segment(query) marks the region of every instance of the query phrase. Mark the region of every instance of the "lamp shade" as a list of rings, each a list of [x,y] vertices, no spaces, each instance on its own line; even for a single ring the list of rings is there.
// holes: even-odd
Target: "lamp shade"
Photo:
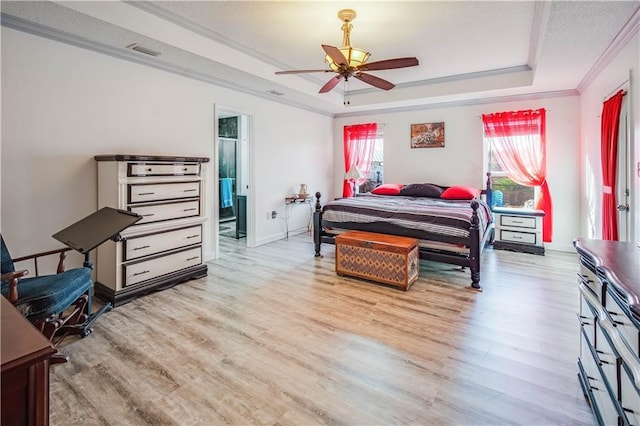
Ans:
[[[370,55],[370,53],[358,48],[353,48],[349,46],[344,46],[339,49],[345,58],[349,67],[356,67],[366,62]],[[326,55],[325,60],[329,65],[332,70],[337,72],[340,68],[340,66],[334,62],[332,58],[328,55]]]
[[[345,180],[358,179],[362,178],[363,176],[359,169],[354,165],[346,172],[345,176]]]

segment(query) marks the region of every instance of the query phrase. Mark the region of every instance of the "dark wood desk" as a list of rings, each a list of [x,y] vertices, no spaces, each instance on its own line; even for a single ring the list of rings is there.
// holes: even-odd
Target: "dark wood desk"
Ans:
[[[0,421],[2,425],[49,425],[49,361],[51,356],[57,352],[50,342],[22,315],[4,297],[0,297],[1,330],[0,341],[0,357],[1,367],[0,372],[1,392]]]

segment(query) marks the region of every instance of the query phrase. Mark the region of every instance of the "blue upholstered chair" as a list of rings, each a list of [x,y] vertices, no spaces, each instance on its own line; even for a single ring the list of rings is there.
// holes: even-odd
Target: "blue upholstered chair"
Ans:
[[[1,293],[55,345],[64,337],[71,334],[87,335],[87,328],[81,327],[87,320],[87,305],[93,284],[90,268],[82,267],[64,271],[64,260],[69,247],[12,259],[2,236],[0,234],[1,254]],[[57,270],[57,274],[38,276],[38,258],[57,254],[59,258]],[[16,271],[13,263],[22,261],[32,261],[35,266],[35,277],[26,277],[28,270]]]

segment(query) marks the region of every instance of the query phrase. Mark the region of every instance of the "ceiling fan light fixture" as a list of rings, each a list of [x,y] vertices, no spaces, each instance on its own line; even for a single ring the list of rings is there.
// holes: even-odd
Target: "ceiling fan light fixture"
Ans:
[[[361,49],[351,47],[350,34],[352,27],[351,21],[356,17],[356,12],[351,9],[343,9],[338,12],[338,18],[342,20],[343,40],[341,48],[330,45],[320,44],[325,53],[325,63],[329,64],[329,69],[318,69],[296,70],[276,71],[275,75],[286,74],[293,74],[323,72],[333,72],[337,74],[324,84],[318,93],[327,93],[337,86],[341,81],[345,81],[345,105],[349,105],[348,96],[348,80],[352,77],[377,88],[384,90],[391,90],[395,85],[388,81],[367,73],[367,71],[375,71],[410,67],[419,65],[418,59],[414,57],[407,57],[368,62],[370,53]]]
[[[359,66],[363,64],[369,59],[370,53],[361,49],[346,46],[346,47],[339,48],[340,51],[347,60],[350,67],[355,67]],[[340,69],[340,65],[336,64],[330,56],[326,54],[325,61],[333,71],[337,71]]]

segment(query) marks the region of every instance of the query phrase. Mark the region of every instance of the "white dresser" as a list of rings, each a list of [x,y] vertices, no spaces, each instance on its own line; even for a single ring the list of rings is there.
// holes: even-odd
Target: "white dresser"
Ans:
[[[580,351],[578,361],[578,375],[581,385],[599,425],[640,425],[640,250],[635,243],[595,240],[578,239],[573,243],[580,257],[580,272],[578,278],[578,286],[580,297],[580,311],[578,317],[580,325]]]
[[[493,210],[495,222],[495,234],[494,249],[500,249],[544,255],[545,250],[542,235],[542,220],[545,212],[538,210],[494,207]]]
[[[122,241],[117,242],[109,241],[98,248],[96,262],[97,280],[95,284],[97,296],[112,303],[116,306],[127,302],[140,295],[168,287],[189,279],[207,276],[207,266],[203,262],[203,224],[207,219],[205,215],[205,169],[202,165],[210,159],[197,157],[147,156],[135,155],[95,155],[98,166],[98,208],[111,207],[135,212],[144,218],[121,233]]]

